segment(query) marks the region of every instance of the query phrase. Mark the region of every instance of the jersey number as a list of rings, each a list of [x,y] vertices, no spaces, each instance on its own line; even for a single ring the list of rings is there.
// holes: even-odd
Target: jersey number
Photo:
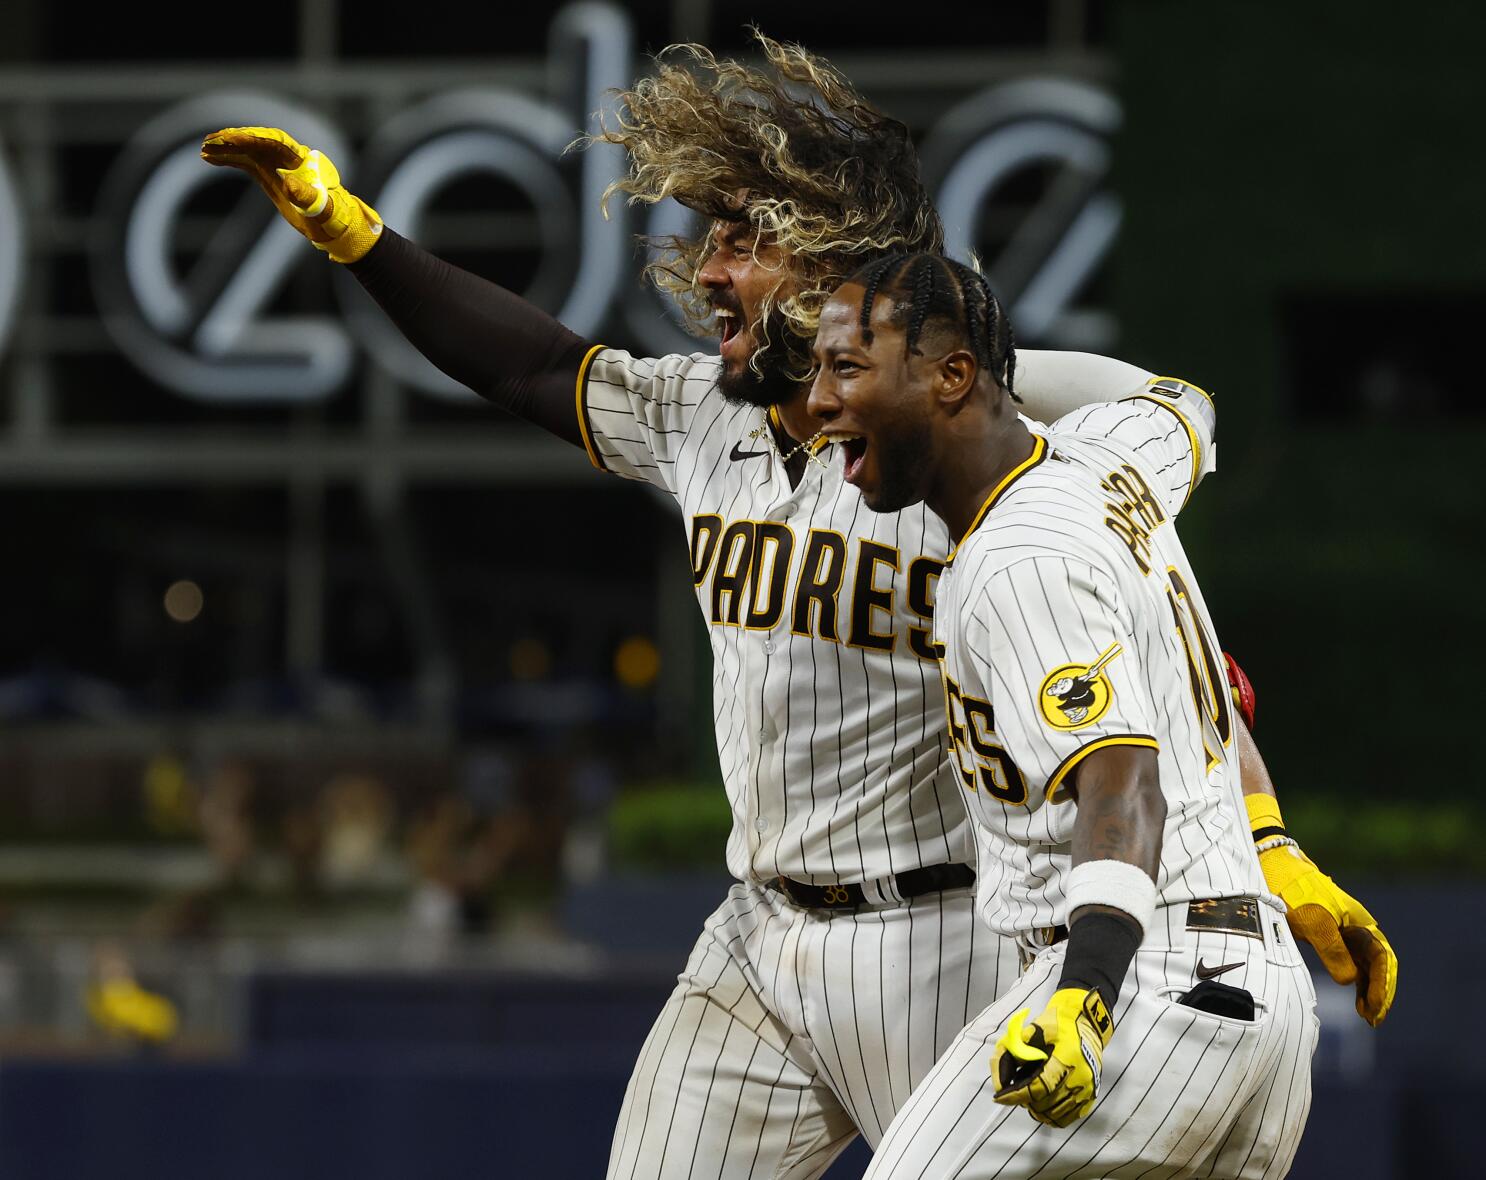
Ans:
[[[1169,566],[1167,596],[1186,657],[1191,694],[1203,731],[1208,771],[1217,764],[1221,756],[1214,746],[1227,747],[1232,737],[1232,724],[1226,675],[1214,652],[1183,577],[1177,569]]]
[[[1020,806],[1027,802],[1027,791],[1024,777],[1005,749],[995,742],[993,709],[989,703],[963,694],[957,684],[946,674],[944,678],[948,724],[956,763],[964,785],[970,791],[983,790],[987,794],[1009,805]],[[962,752],[968,755],[974,768],[967,768]]]

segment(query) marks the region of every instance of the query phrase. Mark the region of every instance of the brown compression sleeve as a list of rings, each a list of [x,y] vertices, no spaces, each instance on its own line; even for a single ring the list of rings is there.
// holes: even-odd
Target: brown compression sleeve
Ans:
[[[592,345],[519,296],[442,260],[385,227],[376,248],[348,268],[406,338],[439,369],[486,399],[576,445],[583,445],[575,407],[575,385],[582,361]]]

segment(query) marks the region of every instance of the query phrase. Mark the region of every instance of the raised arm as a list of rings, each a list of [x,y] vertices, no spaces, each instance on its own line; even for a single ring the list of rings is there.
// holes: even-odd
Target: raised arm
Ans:
[[[333,260],[346,265],[412,344],[442,371],[486,399],[576,445],[583,445],[574,400],[575,385],[592,345],[525,300],[495,284],[450,265],[384,227],[375,210],[342,187],[335,166],[319,152],[305,147],[277,128],[228,128],[205,138],[201,154],[208,163],[242,169],[258,183],[287,222]]]
[[[1017,348],[1014,389],[1023,402],[1022,410],[1030,417],[1048,424],[1087,405],[1116,401],[1140,394],[1154,377],[1151,372],[1117,359],[1092,353]]]
[[[501,408],[526,419],[575,445],[582,445],[574,403],[574,388],[591,344],[524,299],[494,283],[449,264],[390,230],[384,230],[377,248],[348,268],[406,338],[443,372]]]

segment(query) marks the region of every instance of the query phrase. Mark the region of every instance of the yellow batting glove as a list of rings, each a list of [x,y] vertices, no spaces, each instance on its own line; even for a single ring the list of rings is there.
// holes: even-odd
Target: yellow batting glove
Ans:
[[[1025,1106],[1036,1121],[1055,1127],[1065,1127],[1088,1114],[1097,1100],[1103,1052],[1113,1032],[1113,1023],[1099,991],[1065,987],[1055,992],[1045,1011],[1028,1027],[1025,1022],[1031,1009],[1024,1008],[1013,1015],[997,1043],[990,1064],[998,1088],[993,1097],[997,1103]]]
[[[204,138],[201,157],[212,165],[235,167],[249,174],[261,187],[287,222],[335,261],[343,263],[357,262],[376,244],[384,223],[374,209],[342,187],[336,166],[319,151],[304,147],[282,129],[261,127],[226,128]]]
[[[1288,924],[1296,937],[1312,946],[1336,983],[1357,985],[1356,1011],[1372,1026],[1380,1024],[1391,1006],[1396,990],[1398,961],[1394,951],[1370,912],[1318,868],[1285,833],[1276,799],[1267,795],[1244,796],[1251,824],[1261,851],[1258,857],[1268,888],[1286,903]]]

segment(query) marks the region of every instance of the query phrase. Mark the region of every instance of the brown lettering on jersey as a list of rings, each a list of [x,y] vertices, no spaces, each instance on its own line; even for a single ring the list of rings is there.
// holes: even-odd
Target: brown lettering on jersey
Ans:
[[[968,737],[971,749],[979,756],[988,757],[997,747],[995,741],[994,711],[991,705],[987,702],[962,694],[962,702],[966,720],[965,731]]]
[[[895,578],[886,589],[877,587],[877,566],[886,565],[896,574],[900,568],[900,554],[896,548],[862,538],[859,542],[859,552],[854,581],[849,646],[890,652],[895,646],[896,634],[890,623],[887,633],[876,632],[872,626],[874,610],[886,611],[891,621],[895,591]]]
[[[778,521],[726,521],[717,514],[696,514],[691,521],[691,572],[711,624],[771,631],[787,618],[793,634],[883,652],[894,652],[900,626],[906,631],[910,651],[921,660],[936,661],[942,656],[931,639],[935,592],[944,561],[919,555],[909,563],[904,587],[906,612],[919,622],[899,624],[895,610],[903,559],[897,547],[859,539],[854,569],[848,570],[849,543],[840,532],[812,528],[802,545],[789,525]],[[840,592],[849,581],[852,589],[850,620],[841,618]]]
[[[1202,624],[1202,616],[1181,573],[1174,567],[1167,567],[1168,584],[1167,595],[1176,628],[1186,656],[1192,698],[1200,718],[1206,715],[1223,747],[1229,746],[1233,731],[1226,666],[1222,663]],[[1216,764],[1219,755],[1209,748],[1209,771]]]
[[[715,514],[700,514],[692,517],[691,555],[694,584],[699,586],[704,580],[716,553],[717,545],[722,529],[722,518]]]
[[[907,599],[909,608],[925,621],[925,627],[909,627],[909,644],[916,655],[925,660],[936,660],[942,657],[942,649],[933,643],[931,626],[934,608],[934,587],[944,567],[944,562],[927,557],[918,557],[909,565]]]
[[[744,520],[731,523],[722,535],[712,589],[710,621],[715,625],[741,625],[744,593],[749,580],[754,551],[756,522]],[[723,605],[724,598],[728,599],[726,612]]]
[[[946,672],[943,677],[948,725],[955,762],[963,784],[972,792],[982,789],[991,797],[1013,806],[1025,805],[1028,798],[1025,777],[1004,748],[999,745],[994,730],[994,711],[989,702],[965,693]],[[969,755],[969,767],[963,755]]]
[[[756,525],[754,550],[749,581],[749,607],[745,624],[748,629],[769,630],[777,624],[783,615],[789,571],[795,543],[794,534],[788,526],[780,522],[762,521]],[[761,584],[767,575],[767,586]]]
[[[1148,575],[1151,569],[1150,559],[1152,554],[1150,539],[1152,531],[1167,520],[1166,513],[1142,476],[1133,466],[1127,464],[1105,476],[1100,485],[1113,498],[1105,504],[1108,514],[1104,524],[1122,538],[1141,574]]]
[[[1115,514],[1112,510],[1105,520],[1106,526],[1117,533],[1125,543],[1137,567],[1143,575],[1149,574],[1151,568],[1149,560],[1151,553],[1150,536],[1148,531],[1127,516]]]
[[[839,643],[838,618],[838,596],[842,585],[847,551],[846,541],[839,533],[813,528],[809,534],[796,588],[791,630],[799,636],[813,636]]]
[[[946,672],[941,675],[945,696],[947,725],[950,738],[950,745],[956,768],[966,789],[973,792],[977,789],[974,772],[966,769],[960,755],[967,745],[965,726],[959,720],[963,715],[962,695],[959,686]]]
[[[1100,485],[1120,498],[1120,505],[1127,514],[1138,515],[1148,530],[1153,530],[1167,520],[1166,513],[1139,471],[1128,463],[1118,471],[1108,473]]]

